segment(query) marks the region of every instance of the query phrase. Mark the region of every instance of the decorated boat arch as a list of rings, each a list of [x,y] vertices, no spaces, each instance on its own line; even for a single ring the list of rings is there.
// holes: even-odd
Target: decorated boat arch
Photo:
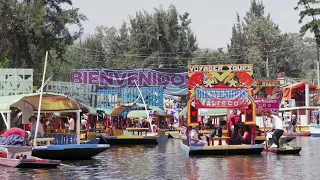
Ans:
[[[188,85],[189,90],[187,108],[187,126],[199,126],[199,110],[204,108],[209,109],[213,108],[242,109],[244,122],[248,125],[256,125],[256,115],[255,117],[256,106],[253,95],[252,85],[254,84],[253,75],[253,64],[230,64],[226,65],[199,65],[189,66],[188,69],[189,80]],[[210,137],[212,144],[211,146],[193,146],[187,129],[187,141],[182,140],[180,144],[181,149],[190,155],[203,155],[207,154],[218,155],[241,154],[259,154],[263,151],[264,146],[260,144],[254,144],[254,135],[251,139],[251,144],[245,145],[235,145],[229,144],[229,137],[217,137],[219,138]],[[226,140],[226,145],[213,146],[214,140],[218,140]],[[228,125],[229,114],[227,112],[227,123]]]
[[[245,122],[248,124],[255,124],[255,105],[251,86],[255,83],[252,76],[253,72],[253,65],[249,64],[237,65],[217,65],[211,66],[207,65],[189,66],[188,71],[189,77],[189,81],[188,85],[189,89],[188,114],[188,119],[187,124],[190,126],[198,126],[198,121],[197,117],[199,108],[245,108]]]

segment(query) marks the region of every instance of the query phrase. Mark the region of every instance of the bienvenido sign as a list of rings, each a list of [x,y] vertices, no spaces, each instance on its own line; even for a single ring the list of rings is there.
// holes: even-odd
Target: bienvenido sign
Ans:
[[[135,86],[134,79],[139,86],[161,86],[159,87],[173,86],[180,87],[185,86],[186,89],[189,78],[187,72],[183,73],[173,73],[161,72],[149,69],[124,70],[105,70],[74,70],[71,74],[71,82],[76,83],[86,84],[90,84],[102,86],[115,87],[131,87]]]
[[[243,64],[239,65],[233,64],[229,64],[231,65],[204,65],[190,66],[188,67],[188,71],[189,73],[196,72],[213,72],[211,71],[223,72],[227,71],[238,72],[248,71],[249,72],[253,71],[253,65],[251,64]]]
[[[195,107],[198,108],[247,108],[250,103],[249,99],[248,98],[248,92],[246,88],[206,88],[202,89],[198,88],[196,90]]]

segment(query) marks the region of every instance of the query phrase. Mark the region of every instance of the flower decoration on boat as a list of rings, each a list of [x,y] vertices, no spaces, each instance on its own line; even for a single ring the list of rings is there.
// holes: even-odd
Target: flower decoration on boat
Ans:
[[[201,72],[196,72],[198,73],[194,73],[189,79],[188,85],[190,89],[192,89],[197,86],[197,85],[202,84],[204,78],[204,74]]]
[[[250,75],[246,72],[238,72],[237,75],[237,77],[240,83],[244,84],[246,87],[249,87],[253,85],[254,83],[254,81],[251,75]]]

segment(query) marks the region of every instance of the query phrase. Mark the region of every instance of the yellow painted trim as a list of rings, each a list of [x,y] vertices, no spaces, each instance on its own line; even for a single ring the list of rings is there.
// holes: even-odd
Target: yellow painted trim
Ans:
[[[117,139],[145,139],[144,136],[140,136],[136,135],[138,136],[132,135],[120,135],[122,136],[117,136]],[[154,136],[147,136],[150,137],[156,137]]]
[[[250,145],[219,145],[215,146],[203,146],[203,150],[228,150],[243,149],[252,149],[252,146]]]

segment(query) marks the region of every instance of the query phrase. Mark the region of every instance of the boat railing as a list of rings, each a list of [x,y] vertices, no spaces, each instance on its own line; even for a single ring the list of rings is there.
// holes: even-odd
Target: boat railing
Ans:
[[[77,135],[75,134],[68,134],[52,133],[46,133],[44,137],[54,138],[53,142],[52,144],[56,145],[73,144],[77,144]]]

